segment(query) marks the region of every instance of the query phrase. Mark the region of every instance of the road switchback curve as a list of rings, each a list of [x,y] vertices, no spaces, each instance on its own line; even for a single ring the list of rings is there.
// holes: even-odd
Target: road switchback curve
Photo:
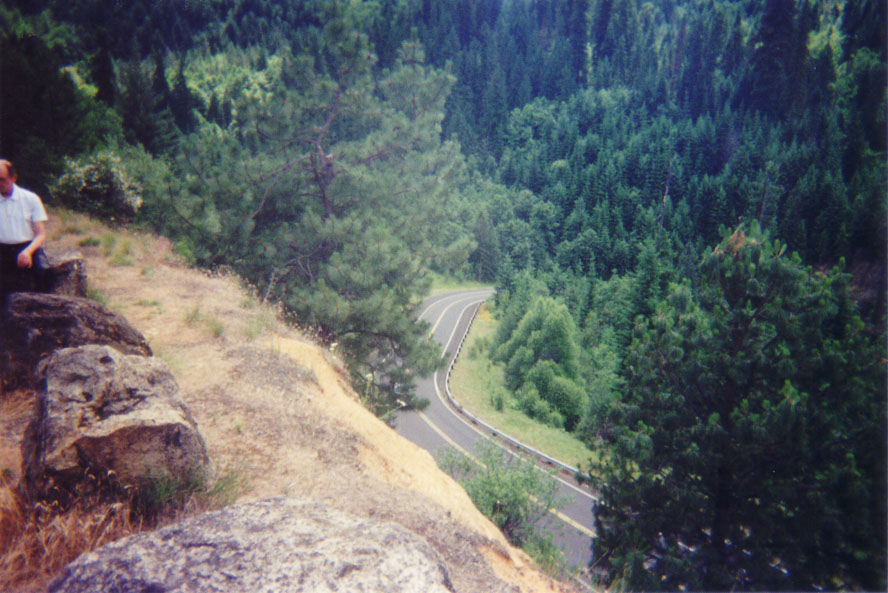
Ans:
[[[436,295],[425,300],[419,317],[430,323],[432,336],[442,347],[442,352],[448,358],[445,370],[417,382],[417,396],[430,400],[430,405],[424,411],[402,410],[396,420],[396,431],[434,455],[443,447],[450,446],[467,455],[474,455],[483,439],[490,440],[514,456],[517,450],[533,455],[544,468],[561,470],[553,477],[557,482],[556,498],[567,501],[555,514],[550,514],[544,526],[553,534],[553,541],[563,550],[570,565],[584,571],[591,559],[591,541],[593,533],[593,505],[596,497],[587,489],[578,485],[571,475],[571,468],[541,454],[474,418],[455,403],[449,393],[448,377],[474,316],[482,303],[493,294],[493,289],[460,291]]]

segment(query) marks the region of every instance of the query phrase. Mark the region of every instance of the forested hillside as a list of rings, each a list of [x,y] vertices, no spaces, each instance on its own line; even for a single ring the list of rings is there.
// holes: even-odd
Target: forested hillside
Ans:
[[[601,462],[583,469],[602,494],[596,564],[606,581],[621,579],[632,589],[885,588],[886,1],[882,0],[667,0],[413,0],[344,1],[197,0],[190,1],[12,0],[1,7],[0,153],[17,163],[21,182],[53,201],[165,233],[197,266],[231,268],[345,355],[356,387],[379,415],[412,401],[409,386],[438,362],[413,315],[434,273],[497,283],[498,332],[488,356],[504,368],[512,407],[582,437]]]

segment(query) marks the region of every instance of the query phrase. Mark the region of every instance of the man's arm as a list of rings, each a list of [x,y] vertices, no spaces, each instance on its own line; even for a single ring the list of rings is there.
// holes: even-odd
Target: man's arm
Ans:
[[[33,238],[26,248],[21,251],[18,256],[17,261],[18,266],[22,268],[30,268],[32,265],[32,256],[35,251],[44,244],[46,237],[45,221],[32,222],[33,229],[35,234]]]

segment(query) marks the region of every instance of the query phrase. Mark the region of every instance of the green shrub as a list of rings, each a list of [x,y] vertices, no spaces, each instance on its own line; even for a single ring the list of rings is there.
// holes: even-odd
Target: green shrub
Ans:
[[[215,337],[221,337],[225,329],[223,324],[219,320],[214,317],[205,317],[205,323],[208,328]]]
[[[142,203],[142,187],[130,178],[117,155],[108,151],[98,153],[82,160],[66,158],[64,171],[50,189],[52,196],[60,203],[71,209],[83,211],[107,220],[129,220],[140,210]]]
[[[491,403],[496,411],[501,412],[505,409],[505,400],[506,396],[502,389],[494,389],[490,397]]]
[[[538,421],[557,428],[564,428],[564,418],[560,412],[554,409],[552,405],[541,398],[539,393],[535,387],[531,384],[527,382],[518,393],[518,408],[529,417]]]
[[[570,569],[566,558],[563,551],[553,542],[551,534],[536,532],[528,539],[523,548],[534,560],[538,568],[546,574],[558,579],[563,579],[570,574]]]
[[[191,247],[188,242],[184,240],[181,240],[175,243],[175,252],[184,259],[190,264],[193,264],[196,260],[196,258]]]
[[[556,498],[556,484],[551,475],[538,468],[530,459],[512,456],[493,443],[487,442],[479,447],[476,461],[480,463],[480,468],[452,450],[446,450],[439,458],[439,465],[463,485],[476,507],[496,525],[512,543],[521,546],[537,536],[542,526],[541,521],[550,512],[560,507],[564,502]]]
[[[135,264],[133,258],[126,254],[121,252],[118,252],[113,255],[111,259],[111,263],[115,266],[131,266]]]
[[[201,308],[199,304],[198,304],[187,311],[186,315],[185,320],[188,325],[193,325],[201,320],[202,316]]]
[[[489,348],[488,340],[484,338],[480,338],[474,342],[468,351],[469,358],[472,360],[476,360],[479,356],[483,356]]]
[[[107,233],[101,236],[100,242],[103,252],[106,257],[110,257],[113,252],[117,242],[117,237],[111,233]]]
[[[217,477],[213,483],[209,484],[206,475],[199,471],[188,471],[179,476],[172,476],[166,473],[146,475],[140,479],[134,491],[130,504],[132,514],[139,519],[151,522],[170,512],[174,514],[186,507],[204,509],[222,508],[234,502],[242,488],[242,476],[239,470],[225,472]]]

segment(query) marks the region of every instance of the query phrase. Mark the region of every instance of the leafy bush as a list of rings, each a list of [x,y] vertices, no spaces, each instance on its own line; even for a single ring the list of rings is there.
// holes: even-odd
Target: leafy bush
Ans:
[[[476,360],[479,356],[483,356],[485,352],[489,350],[490,346],[488,340],[484,338],[479,338],[468,350],[468,355],[471,360]]]
[[[586,404],[585,383],[580,371],[584,360],[576,326],[564,304],[552,298],[538,297],[507,340],[495,350],[493,358],[506,364],[505,375],[507,386],[518,394],[521,409],[529,416],[551,425],[573,431],[581,420]]]
[[[138,212],[142,205],[142,186],[131,179],[121,161],[120,157],[111,152],[101,152],[82,160],[65,158],[65,171],[51,188],[51,195],[62,204],[72,209],[83,211],[107,220],[129,220]]]
[[[529,417],[543,423],[556,428],[564,428],[564,417],[546,401],[542,399],[538,391],[534,385],[529,383],[524,385],[518,393],[518,408]]]
[[[511,542],[519,546],[533,540],[537,541],[541,521],[549,512],[560,507],[562,502],[555,497],[556,484],[549,474],[542,471],[530,459],[513,457],[495,444],[488,442],[478,448],[479,467],[449,448],[439,458],[439,465],[461,483],[477,508],[497,525]]]
[[[539,568],[546,574],[562,579],[569,574],[570,570],[567,560],[563,552],[554,541],[550,533],[545,533],[537,532],[530,537],[523,548],[534,560]]]
[[[506,395],[503,389],[496,389],[491,393],[490,398],[492,404],[496,411],[501,412],[505,409],[505,401]]]

